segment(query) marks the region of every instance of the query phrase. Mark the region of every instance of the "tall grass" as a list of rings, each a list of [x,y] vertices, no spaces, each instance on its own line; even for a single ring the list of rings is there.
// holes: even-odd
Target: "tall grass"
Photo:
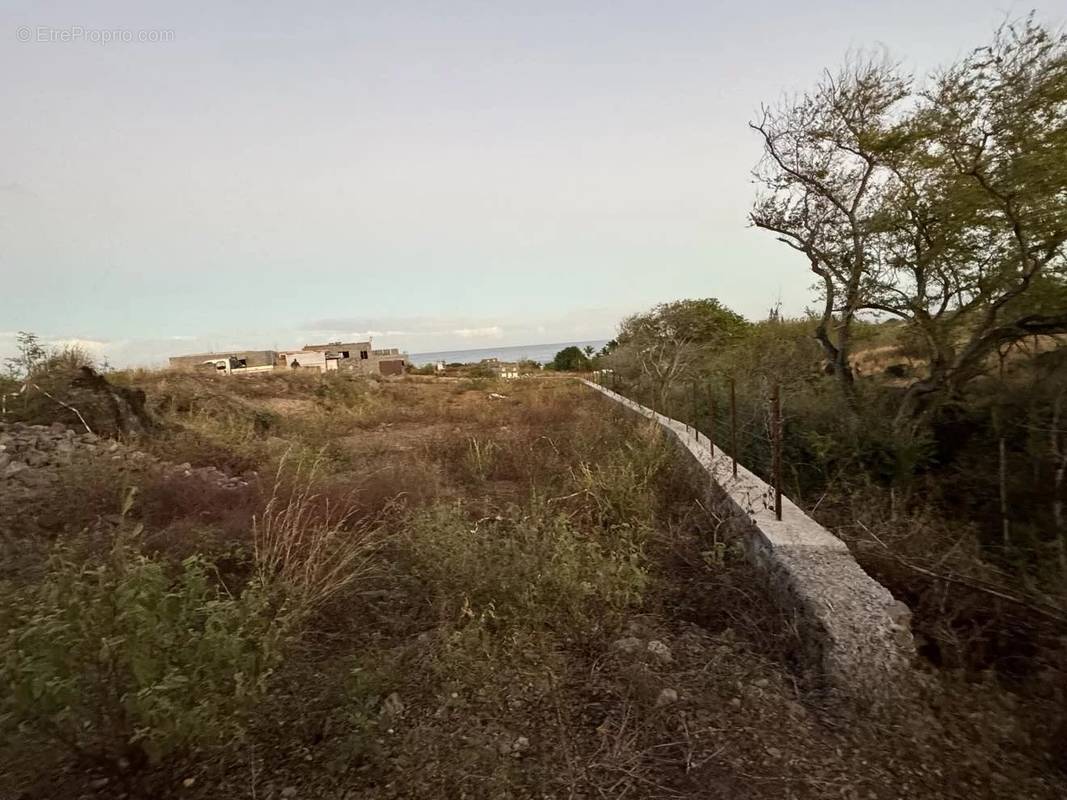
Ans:
[[[321,460],[315,459],[308,466],[304,460],[296,461],[292,474],[288,474],[289,459],[283,458],[276,474],[271,495],[262,513],[253,520],[253,544],[257,574],[264,583],[279,590],[298,621],[319,609],[338,593],[356,583],[367,580],[377,572],[376,556],[381,546],[381,529],[374,518],[361,518],[351,497],[337,502],[319,491],[318,470]]]

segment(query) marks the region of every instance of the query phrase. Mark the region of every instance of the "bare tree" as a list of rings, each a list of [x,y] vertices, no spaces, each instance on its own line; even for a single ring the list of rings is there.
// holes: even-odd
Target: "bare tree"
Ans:
[[[939,400],[958,395],[964,386],[987,369],[997,348],[1035,335],[1067,332],[1067,270],[1063,249],[1067,234],[1067,37],[1043,28],[1031,18],[999,29],[992,43],[933,77],[927,90],[912,93],[912,81],[886,62],[856,61],[799,100],[765,112],[754,128],[764,139],[764,157],[755,174],[763,185],[750,219],[804,255],[819,284],[824,304],[817,336],[845,390],[851,398],[850,329],[858,314],[887,313],[908,321],[925,346],[928,372],[908,389],[897,423],[910,425]]]
[[[870,242],[882,199],[895,180],[889,165],[902,143],[897,127],[901,101],[909,95],[910,79],[889,62],[872,58],[855,60],[835,76],[827,74],[814,91],[774,108],[763,107],[760,120],[749,125],[763,137],[764,155],[754,174],[763,188],[749,217],[754,225],[778,234],[778,239],[804,255],[818,282],[823,302],[821,318],[815,334],[847,396],[853,398],[853,373],[849,361],[853,320],[866,303],[877,263],[871,259]]]

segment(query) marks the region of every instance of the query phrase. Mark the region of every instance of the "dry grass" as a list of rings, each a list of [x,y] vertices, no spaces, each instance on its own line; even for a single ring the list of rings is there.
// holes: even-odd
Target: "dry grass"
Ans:
[[[628,419],[575,383],[550,377],[503,383],[433,379],[336,383],[281,375],[230,381],[167,375],[140,377],[162,416],[208,456],[229,442],[269,478],[267,492],[197,497],[194,486],[146,487],[131,514],[146,523],[150,540],[181,538],[220,559],[229,548],[247,548],[244,570],[279,588],[302,624],[250,725],[249,743],[212,760],[186,760],[161,769],[154,796],[197,800],[225,796],[279,797],[285,787],[328,800],[464,797],[683,798],[933,798],[1056,797],[1063,784],[1010,724],[995,687],[947,689],[938,710],[916,708],[908,725],[828,717],[790,670],[796,632],[768,601],[736,543],[721,538],[716,519],[697,504],[689,473],[675,465],[655,428]],[[32,798],[85,795],[94,773],[56,768],[16,787]],[[667,645],[674,658],[661,662],[644,647],[653,640]],[[629,656],[613,645],[628,636],[641,646]],[[678,700],[658,702],[668,688]],[[205,526],[223,538],[212,543]]]
[[[379,570],[376,557],[381,545],[381,530],[375,520],[357,518],[355,504],[334,502],[317,491],[319,462],[297,462],[291,474],[285,474],[290,462],[283,459],[275,479],[272,493],[261,514],[253,520],[253,546],[257,576],[267,585],[280,589],[292,612],[302,621],[340,592],[371,577]]]

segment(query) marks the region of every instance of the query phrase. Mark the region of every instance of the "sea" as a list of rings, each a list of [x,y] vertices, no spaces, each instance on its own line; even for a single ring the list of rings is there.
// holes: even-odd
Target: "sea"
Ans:
[[[551,361],[559,351],[571,346],[577,346],[583,349],[587,346],[592,346],[597,352],[607,343],[606,339],[584,341],[525,345],[436,352],[416,353],[410,355],[410,362],[416,366],[439,362],[452,363],[477,363],[485,359],[494,358],[506,362],[514,362],[522,360],[533,360],[543,364]]]

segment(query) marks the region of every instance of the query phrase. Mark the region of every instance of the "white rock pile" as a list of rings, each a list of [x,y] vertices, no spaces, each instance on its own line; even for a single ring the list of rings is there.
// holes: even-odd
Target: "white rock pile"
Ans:
[[[120,466],[137,471],[152,472],[166,476],[196,477],[224,488],[236,489],[247,485],[255,476],[253,472],[239,477],[230,476],[213,466],[194,468],[188,463],[175,464],[161,460],[150,454],[88,432],[79,432],[57,422],[49,426],[17,423],[0,423],[0,491],[15,487],[34,488],[47,484],[60,468],[78,461],[92,463],[104,459],[121,462]]]

